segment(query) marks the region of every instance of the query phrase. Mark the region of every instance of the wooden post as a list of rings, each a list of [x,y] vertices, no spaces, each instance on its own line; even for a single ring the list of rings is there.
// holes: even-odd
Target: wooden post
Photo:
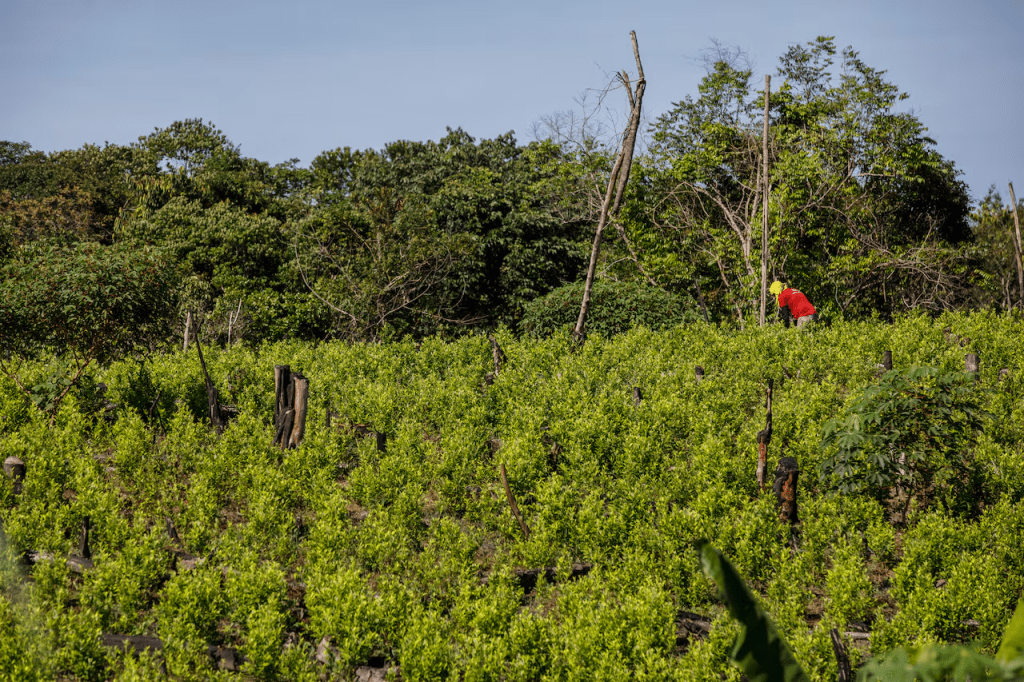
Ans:
[[[769,237],[768,219],[769,205],[769,193],[770,189],[768,152],[770,84],[770,75],[765,75],[764,113],[763,132],[763,162],[762,166],[763,186],[762,233],[761,276],[760,308],[759,313],[759,325],[763,327],[766,323],[766,311],[768,287],[767,276],[767,266],[769,255],[768,241]]]
[[[980,379],[980,356],[975,353],[967,353],[965,356],[965,371],[974,375],[975,382]]]
[[[221,417],[218,396],[218,392],[210,377],[206,367],[199,339],[199,334],[202,326],[197,323],[196,328],[195,337],[196,345],[204,376],[208,400],[209,415],[212,425],[219,435],[223,430],[223,421]]]
[[[572,337],[579,342],[584,339],[585,325],[600,248],[603,231],[609,221],[609,217],[617,212],[629,176],[633,152],[640,123],[642,99],[646,85],[643,69],[639,55],[635,30],[631,35],[638,72],[635,95],[629,89],[629,84],[624,76],[622,80],[630,97],[631,113],[629,124],[610,176],[602,206],[593,244],[579,316]]]
[[[308,379],[299,373],[295,373],[292,378],[294,387],[293,394],[293,404],[294,418],[287,446],[290,450],[297,448],[304,436],[304,430],[306,418],[309,384]]]
[[[758,432],[756,439],[758,446],[758,456],[756,470],[756,479],[760,490],[764,490],[766,484],[767,470],[767,450],[771,440],[773,427],[772,420],[772,404],[774,380],[769,377],[766,392],[766,399],[765,403],[766,411],[766,425],[764,429]]]
[[[1024,263],[1022,251],[1024,251],[1021,242],[1021,235],[1016,201],[1012,183],[1009,183],[1009,190],[1012,210],[1014,219],[1015,233],[1013,241],[1014,245],[1016,258],[1015,263],[1018,276],[1019,302],[1019,306],[1024,307]]]
[[[702,382],[705,372],[704,368],[698,364],[695,368],[695,379],[698,386]]]
[[[502,483],[513,515],[517,521],[524,535],[525,539],[529,539],[530,532],[527,526],[523,520],[515,500],[515,498],[509,486],[507,479],[506,470],[503,462],[500,466],[500,474]]]

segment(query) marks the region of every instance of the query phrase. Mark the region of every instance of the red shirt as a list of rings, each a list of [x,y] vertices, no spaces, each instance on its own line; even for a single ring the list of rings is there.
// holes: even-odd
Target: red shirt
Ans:
[[[816,310],[803,293],[797,289],[787,288],[781,292],[778,298],[778,303],[780,308],[788,305],[794,319],[798,319],[802,317],[815,314]]]

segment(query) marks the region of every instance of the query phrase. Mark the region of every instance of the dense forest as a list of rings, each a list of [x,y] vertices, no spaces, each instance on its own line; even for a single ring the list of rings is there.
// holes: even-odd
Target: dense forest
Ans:
[[[522,145],[512,133],[480,141],[453,129],[436,142],[395,142],[380,150],[330,149],[302,168],[296,160],[276,165],[249,158],[214,125],[197,119],[176,122],[127,145],[93,146],[52,153],[35,152],[28,143],[0,142],[0,250],[9,268],[69,258],[75,244],[153,259],[169,272],[173,323],[180,331],[190,310],[203,325],[204,338],[220,342],[334,338],[357,340],[454,335],[480,329],[551,330],[573,286],[581,281],[618,141],[603,134],[592,118],[556,114],[539,127],[546,139]],[[1010,308],[1019,302],[1009,210],[993,187],[975,210],[953,161],[940,157],[919,118],[898,108],[904,94],[852,51],[821,37],[780,57],[770,107],[769,275],[802,288],[825,315],[850,319],[922,309]],[[656,327],[700,319],[744,325],[757,317],[761,240],[762,94],[738,55],[721,51],[710,60],[696,98],[686,97],[648,125],[613,232],[601,255],[598,278],[609,294],[649,313],[632,318]],[[630,323],[609,318],[610,329]]]
[[[435,142],[397,141],[377,150],[342,147],[276,166],[250,157],[210,122],[181,120],[132,142],[45,153],[22,141],[0,145],[0,680],[624,680],[1016,680],[1024,673],[1023,290],[1016,208],[992,186],[978,204],[917,116],[900,108],[906,95],[850,49],[820,37],[780,57],[768,109],[741,54],[719,49],[710,57],[698,92],[645,122],[620,203],[608,213],[623,131],[598,124],[603,106],[544,117],[525,145],[511,133],[482,141],[457,128]],[[821,318],[807,329],[758,324],[763,263],[769,276],[805,290]],[[596,233],[608,220],[584,335],[573,334]]]

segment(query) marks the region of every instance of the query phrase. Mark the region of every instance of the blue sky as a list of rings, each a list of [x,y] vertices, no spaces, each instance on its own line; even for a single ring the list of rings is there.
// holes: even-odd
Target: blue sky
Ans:
[[[124,144],[176,120],[200,117],[214,123],[249,156],[276,163],[296,156],[305,166],[318,152],[340,146],[381,148],[388,141],[438,139],[447,127],[461,127],[478,139],[514,130],[519,141],[530,141],[534,123],[543,115],[576,108],[575,99],[589,88],[602,88],[609,72],[634,66],[628,32],[636,30],[648,83],[644,104],[650,119],[695,90],[704,70],[698,58],[713,40],[745,50],[754,61],[756,83],[775,71],[778,57],[792,44],[832,34],[839,46],[852,45],[868,65],[888,71],[888,78],[911,96],[903,105],[916,111],[943,155],[954,160],[977,199],[995,182],[1006,199],[1006,182],[1015,180],[1024,194],[1024,49],[1024,0],[844,2],[602,2],[372,1],[352,2],[180,1],[176,2],[80,0],[76,2],[2,0],[0,16],[0,139],[30,142],[34,148],[50,151],[106,142]]]

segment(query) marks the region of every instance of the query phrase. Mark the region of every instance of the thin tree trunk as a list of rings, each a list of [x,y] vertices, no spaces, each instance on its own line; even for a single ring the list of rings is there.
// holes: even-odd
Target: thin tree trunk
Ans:
[[[638,72],[635,96],[629,89],[629,81],[624,75],[623,80],[632,105],[629,125],[610,177],[595,234],[580,312],[573,333],[574,338],[581,341],[583,337],[600,248],[603,231],[607,225],[610,214],[617,212],[627,183],[640,120],[642,99],[646,84],[639,53],[635,30],[631,35]]]
[[[199,339],[199,334],[202,326],[197,323],[195,335],[195,341],[204,376],[208,402],[209,414],[212,426],[215,428],[218,434],[223,431],[223,422],[221,418],[219,403],[218,392],[211,379],[206,366]]]
[[[187,351],[189,341],[192,319],[192,314],[190,310],[186,314],[185,327],[184,334],[183,347],[183,351]]]
[[[763,327],[766,323],[766,311],[768,287],[767,278],[767,267],[769,255],[768,241],[769,237],[768,222],[769,200],[769,192],[770,188],[769,177],[768,143],[769,125],[770,75],[765,75],[763,142],[763,194],[762,227],[761,272],[761,279],[759,325]]]
[[[1016,258],[1015,262],[1018,278],[1018,284],[1019,294],[1018,305],[1024,309],[1024,260],[1022,260],[1022,248],[1020,227],[1016,201],[1012,183],[1009,184],[1010,199],[1014,217],[1015,233],[1014,245]]]

